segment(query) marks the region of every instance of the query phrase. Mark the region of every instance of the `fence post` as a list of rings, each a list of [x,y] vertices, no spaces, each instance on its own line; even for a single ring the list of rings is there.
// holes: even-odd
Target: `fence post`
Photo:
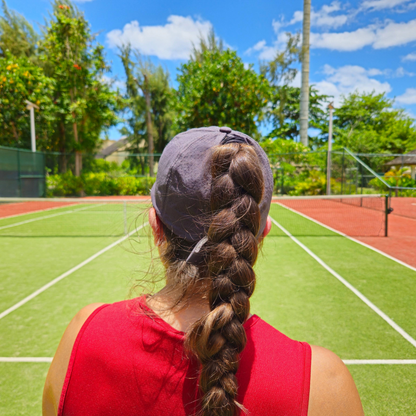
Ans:
[[[18,183],[18,187],[17,194],[18,192],[18,197],[21,197],[21,177],[20,156],[20,152],[18,149],[16,153],[17,157],[17,165]]]
[[[389,236],[388,235],[388,216],[390,211],[389,206],[389,196],[387,195],[385,195],[385,237]]]
[[[44,184],[44,188],[43,197],[46,197],[47,195],[47,177],[46,166],[46,153],[44,152],[42,152],[43,160],[43,166]]]

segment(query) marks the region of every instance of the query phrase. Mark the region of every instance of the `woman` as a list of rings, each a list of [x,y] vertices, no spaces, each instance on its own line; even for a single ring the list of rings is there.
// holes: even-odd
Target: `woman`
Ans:
[[[94,303],[82,309],[70,323],[61,341],[46,379],[43,403],[43,415],[133,416],[190,415],[219,416],[248,415],[335,416],[362,416],[363,412],[357,389],[345,365],[335,354],[323,348],[291,340],[250,312],[250,297],[254,290],[256,276],[253,269],[261,242],[271,229],[271,221],[268,216],[273,188],[273,180],[267,157],[257,143],[248,136],[225,127],[210,127],[190,130],[175,137],[167,146],[160,160],[156,182],[151,191],[153,207],[149,212],[149,222],[166,271],[166,286],[155,295],[107,305]]]

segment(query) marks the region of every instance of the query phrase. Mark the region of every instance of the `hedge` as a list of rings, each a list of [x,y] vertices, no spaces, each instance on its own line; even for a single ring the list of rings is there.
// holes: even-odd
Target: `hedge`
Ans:
[[[75,176],[69,171],[63,174],[48,175],[47,180],[47,197],[79,196],[83,190],[87,196],[131,195],[149,195],[152,186],[156,178],[152,177],[116,176],[110,176],[104,172],[83,174],[79,177]]]

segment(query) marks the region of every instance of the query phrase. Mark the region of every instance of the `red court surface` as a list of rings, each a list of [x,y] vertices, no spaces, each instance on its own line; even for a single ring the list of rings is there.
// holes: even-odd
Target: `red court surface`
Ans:
[[[10,203],[0,204],[0,218],[4,218],[16,216],[26,214],[43,211],[47,211],[64,206],[68,206],[70,204],[67,202],[53,202],[49,201],[41,202],[32,201],[28,202]]]
[[[416,219],[416,197],[407,198],[397,197],[391,197],[391,206],[393,209],[393,214],[407,217]]]
[[[150,196],[106,196],[104,197],[93,197],[79,198],[76,202],[64,201],[49,201],[45,199],[44,201],[34,201],[10,203],[0,203],[0,218],[4,218],[44,211],[48,211],[53,209],[78,203],[82,203],[83,200],[132,200],[143,201],[150,200]]]
[[[304,215],[381,251],[411,266],[416,268],[416,198],[392,198],[391,203],[393,211],[388,217],[388,237],[384,237],[384,228],[385,215],[382,211],[382,206],[378,206],[378,199],[370,198],[371,202],[367,208],[359,206],[350,205],[329,200],[277,200],[278,203]]]

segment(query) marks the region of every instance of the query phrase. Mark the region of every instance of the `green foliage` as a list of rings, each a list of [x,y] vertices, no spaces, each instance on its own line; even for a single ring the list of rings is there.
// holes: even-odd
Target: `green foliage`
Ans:
[[[300,117],[300,88],[284,85],[282,86],[276,86],[272,87],[272,92],[266,116],[273,128],[267,137],[273,138],[277,137],[291,140],[295,140],[299,137],[300,131],[300,125],[299,121]],[[311,86],[309,97],[309,127],[321,130],[326,127],[326,111],[324,110],[326,102],[328,102],[329,97],[318,93],[318,90]],[[318,137],[313,136],[309,136],[309,142],[316,147],[321,144]]]
[[[118,176],[112,176],[104,172],[91,172],[85,173],[78,177],[74,176],[72,171],[65,172],[67,173],[50,175],[47,178],[47,197],[64,196],[77,196],[83,191],[89,196],[124,195],[149,195],[151,188],[156,178],[148,177]]]
[[[404,168],[394,167],[384,174],[383,179],[390,187],[394,189],[396,187],[415,188],[415,189],[411,190],[398,190],[397,193],[398,196],[416,196],[416,184],[416,180],[413,180],[410,175],[408,169]],[[383,192],[388,192],[389,189],[383,182],[376,178],[375,178],[370,181],[370,185],[371,185],[376,189]]]
[[[298,182],[294,185],[294,190],[290,192],[290,195],[324,195],[326,192],[326,176],[324,172],[318,171],[313,171],[313,170],[308,173],[308,175],[305,179]]]
[[[28,58],[23,56],[18,58],[11,55],[10,52],[6,52],[5,57],[0,59],[0,126],[0,145],[24,148],[30,148],[30,121],[29,112],[26,108],[26,99],[41,107],[35,113],[37,144],[38,149],[46,149],[49,145],[49,137],[53,134],[55,117],[57,109],[52,100],[55,89],[55,81],[45,75],[43,69],[33,64]]]
[[[394,101],[387,98],[384,93],[380,94],[372,93],[361,93],[355,92],[344,98],[340,107],[335,110],[334,115],[334,140],[335,144],[341,147],[347,147],[352,151],[358,153],[405,153],[416,148],[416,129],[414,123],[415,120],[405,114],[404,109],[398,109],[393,107]]]
[[[300,142],[296,142],[292,140],[288,140],[280,138],[273,139],[271,138],[266,138],[260,141],[260,145],[266,153],[270,156],[274,154],[280,154],[307,152],[309,149]]]
[[[268,62],[260,62],[260,71],[270,82],[271,86],[287,86],[294,79],[298,72],[296,64],[300,62],[301,50],[301,34],[297,33],[293,34],[289,32],[286,32],[286,44],[284,50],[277,50],[274,59]]]
[[[14,57],[21,57],[34,58],[36,53],[36,45],[38,40],[38,36],[31,25],[23,16],[16,12],[8,9],[6,2],[2,0],[2,6],[3,16],[0,16],[0,57],[6,57],[6,51],[9,51]]]
[[[126,76],[126,91],[124,97],[124,108],[126,115],[126,120],[127,124],[122,128],[121,133],[127,136],[131,144],[130,151],[137,153],[146,152],[148,148],[148,141],[146,121],[146,104],[144,96],[144,92],[149,89],[151,104],[151,113],[154,142],[154,152],[161,153],[172,136],[172,126],[175,118],[174,103],[174,91],[170,84],[170,77],[168,71],[165,71],[161,65],[156,66],[149,60],[143,60],[137,51],[132,52],[131,47],[128,45],[120,48],[120,57],[122,61]],[[145,75],[148,79],[145,83]]]
[[[70,1],[54,0],[52,17],[49,23],[41,46],[42,56],[46,73],[55,80],[55,89],[54,100],[59,110],[57,114],[57,126],[51,139],[50,150],[65,152],[82,151],[93,152],[102,130],[108,128],[118,122],[115,113],[118,104],[117,96],[103,80],[103,76],[109,69],[105,62],[102,45],[93,45],[94,38],[84,17]]]
[[[256,73],[252,67],[245,68],[244,64],[235,51],[229,50],[222,51],[218,48],[212,50],[208,48],[198,55],[198,60],[193,59],[180,66],[178,80],[178,130],[184,130],[197,127],[215,125],[220,126],[225,125],[253,136],[258,136],[257,123],[261,120],[263,115],[262,111],[267,102],[269,91],[269,85],[265,77]]]

